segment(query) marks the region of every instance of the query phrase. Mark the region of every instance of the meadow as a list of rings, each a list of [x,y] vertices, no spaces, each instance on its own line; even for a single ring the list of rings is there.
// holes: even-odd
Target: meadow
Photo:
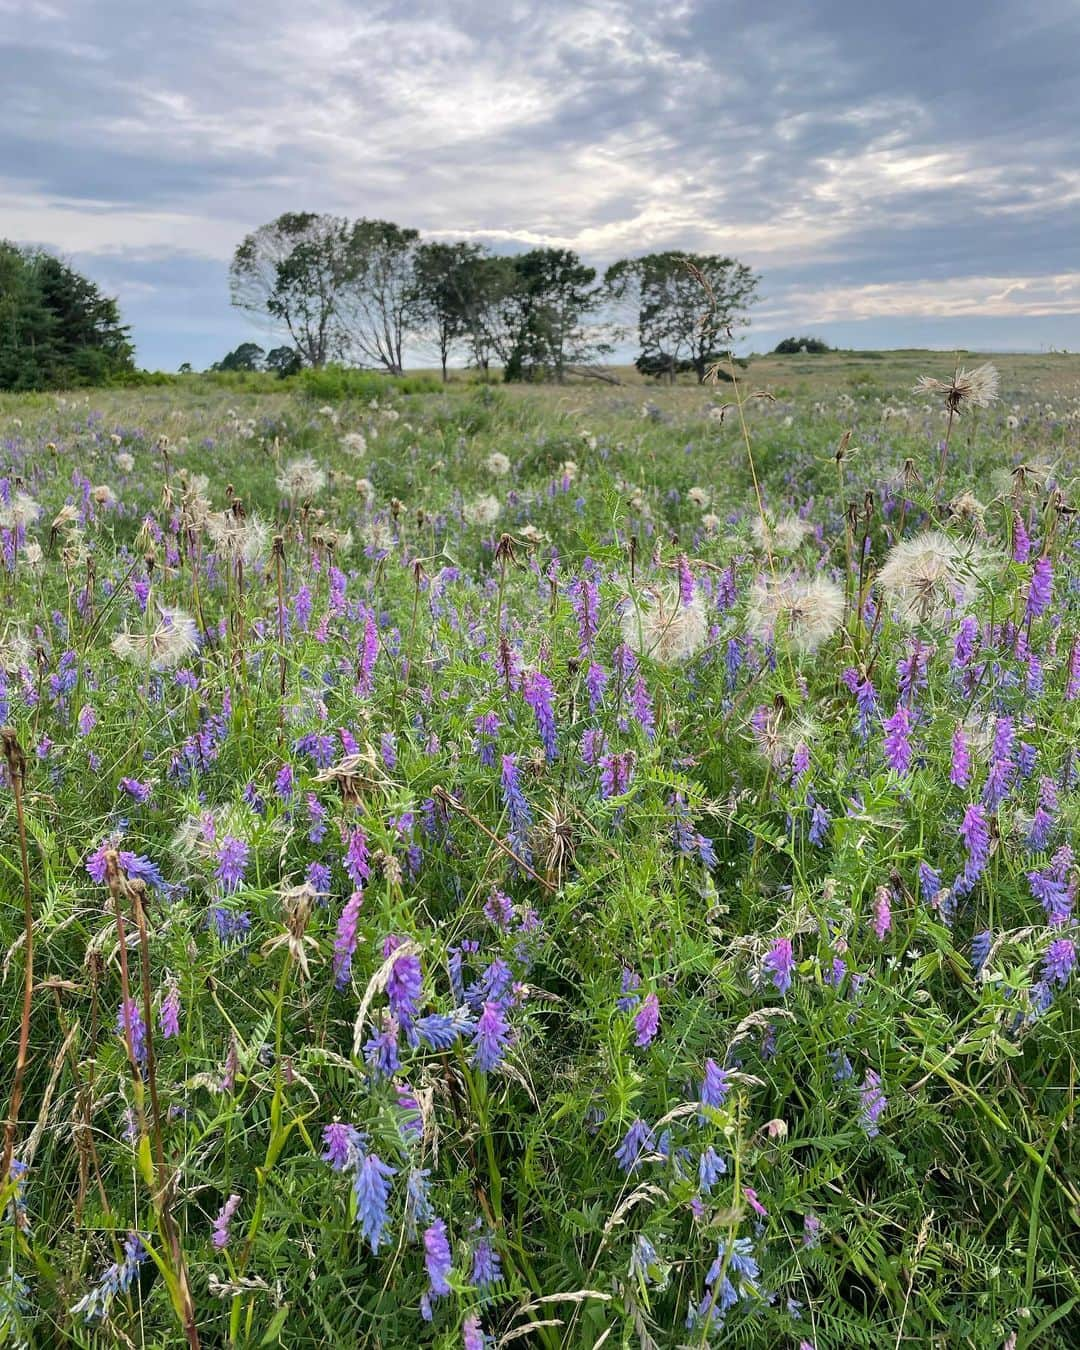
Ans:
[[[1080,712],[1080,357],[962,357],[902,354],[766,358],[713,385],[584,384],[539,388],[329,374],[283,381],[194,377],[141,388],[0,397],[0,1023],[5,1051],[0,1344],[36,1346],[661,1347],[1066,1347],[1080,1343],[1075,860]]]

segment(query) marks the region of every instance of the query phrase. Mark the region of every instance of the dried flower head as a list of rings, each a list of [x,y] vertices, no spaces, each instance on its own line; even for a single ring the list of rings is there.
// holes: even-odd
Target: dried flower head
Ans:
[[[233,561],[239,560],[248,566],[268,555],[270,538],[269,526],[257,516],[244,517],[231,511],[207,514],[204,528],[218,552]]]
[[[315,496],[326,486],[327,478],[325,471],[310,457],[302,457],[288,462],[278,475],[276,480],[279,490],[285,495],[293,499],[307,499]]]
[[[878,583],[893,607],[905,621],[913,623],[939,623],[967,602],[974,578],[972,567],[972,550],[963,548],[941,531],[929,530],[899,542],[891,549],[877,577]]]
[[[161,606],[159,624],[150,633],[132,633],[126,629],[117,634],[111,645],[113,651],[120,659],[135,665],[143,665],[148,661],[151,668],[157,671],[175,668],[196,652],[199,646],[197,626],[194,619],[184,611],[176,607]]]
[[[962,526],[981,536],[985,536],[986,532],[985,520],[986,508],[970,491],[966,490],[947,503],[950,517]]]
[[[488,473],[495,477],[504,477],[509,473],[511,466],[509,458],[501,452],[496,451],[489,454],[485,462],[485,467]]]
[[[761,641],[785,641],[797,652],[808,654],[818,649],[838,628],[843,619],[844,597],[840,587],[822,575],[807,578],[795,572],[774,576],[761,576],[755,583],[751,592],[747,623],[749,632]]]
[[[757,516],[750,528],[750,532],[754,537],[754,542],[763,553],[776,553],[785,554],[794,553],[801,543],[813,533],[813,525],[790,511],[776,520],[769,516]]]
[[[973,407],[987,407],[998,398],[999,374],[991,363],[985,363],[969,371],[958,368],[951,381],[942,381],[930,376],[921,376],[914,387],[914,392],[920,394],[939,394],[943,396],[946,410],[959,414],[967,404]]]
[[[704,603],[698,594],[687,604],[683,603],[677,587],[665,586],[642,591],[637,605],[629,604],[622,616],[622,630],[625,642],[641,655],[646,655],[661,664],[670,665],[690,658],[702,650],[707,636],[707,621]]]
[[[35,523],[41,515],[43,509],[38,502],[25,492],[18,491],[12,494],[9,503],[0,503],[0,527],[8,529],[24,528]]]
[[[463,508],[463,515],[466,522],[471,525],[484,527],[493,524],[500,516],[502,507],[498,498],[491,494],[487,494],[479,497]]]

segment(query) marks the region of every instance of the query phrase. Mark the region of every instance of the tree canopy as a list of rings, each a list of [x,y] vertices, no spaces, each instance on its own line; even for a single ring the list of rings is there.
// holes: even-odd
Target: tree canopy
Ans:
[[[635,334],[640,348],[637,365],[648,373],[673,377],[682,370],[692,370],[703,381],[709,368],[729,346],[734,328],[748,323],[746,311],[755,299],[759,278],[745,265],[729,257],[670,251],[617,261],[605,272],[605,288],[614,313],[621,318],[623,333]]]
[[[117,302],[104,296],[96,285],[58,258],[46,252],[0,241],[0,388],[22,390],[70,387],[100,383],[119,373],[133,369],[133,349],[126,327],[121,324]]]
[[[728,346],[733,327],[744,323],[759,280],[746,266],[731,258],[670,251],[614,263],[599,285],[596,271],[571,250],[544,246],[515,255],[495,255],[474,242],[422,241],[417,231],[385,221],[290,212],[247,236],[236,250],[230,271],[233,304],[261,317],[272,330],[288,333],[297,360],[316,367],[338,359],[400,375],[408,348],[434,352],[445,378],[455,356],[484,371],[499,362],[506,380],[557,380],[611,352],[616,339],[637,339],[639,368],[651,374],[672,376],[680,370],[695,370],[699,379]]]

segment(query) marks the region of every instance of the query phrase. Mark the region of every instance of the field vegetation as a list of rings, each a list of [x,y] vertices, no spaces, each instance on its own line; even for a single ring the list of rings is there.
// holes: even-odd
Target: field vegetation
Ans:
[[[337,370],[174,377],[141,388],[0,395],[0,974],[5,1126],[0,1182],[0,1343],[18,1345],[486,1347],[1072,1347],[1080,1341],[1075,854],[1080,778],[1080,587],[1077,580],[1080,359],[947,357],[924,353],[793,353],[726,367],[731,380],[512,386]]]

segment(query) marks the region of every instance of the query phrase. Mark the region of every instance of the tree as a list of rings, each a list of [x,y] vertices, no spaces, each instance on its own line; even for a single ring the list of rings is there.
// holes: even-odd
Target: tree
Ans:
[[[710,365],[727,346],[733,327],[749,322],[744,312],[754,300],[758,279],[746,266],[731,258],[672,251],[618,261],[605,274],[605,288],[614,312],[623,316],[624,332],[635,332],[640,348],[639,362],[672,380],[679,369],[692,369],[702,382]]]
[[[343,328],[347,350],[358,359],[358,364],[380,366],[391,374],[403,374],[405,338],[417,330],[423,311],[415,264],[419,236],[418,231],[384,221],[359,219],[348,230],[349,274],[343,297]]]
[[[503,362],[504,376],[508,381],[551,378],[561,383],[571,366],[591,362],[604,347],[598,329],[586,325],[586,318],[597,308],[600,296],[594,285],[596,270],[584,265],[574,251],[544,247],[502,260],[500,272],[492,274],[493,296],[487,308],[487,340]]]
[[[265,368],[276,373],[280,379],[296,374],[303,368],[303,363],[299,352],[294,348],[283,345],[274,348],[267,353],[265,359]]]
[[[343,309],[347,292],[356,280],[357,262],[351,225],[344,218],[307,213],[286,213],[248,235],[237,248],[229,270],[232,305],[261,317],[273,331],[287,331],[304,364],[318,367],[344,354],[347,338]]]
[[[823,354],[832,351],[831,347],[821,339],[809,337],[793,337],[782,340],[774,349],[774,354]]]
[[[104,296],[96,285],[53,255],[0,242],[0,388],[39,389],[99,383],[134,367],[134,353],[127,328],[121,323],[116,300]]]
[[[512,258],[482,253],[463,265],[461,283],[464,300],[464,337],[472,366],[486,373],[493,359],[506,360],[512,348],[513,328],[507,326],[515,318],[508,302],[521,283]]]
[[[255,343],[249,341],[242,343],[220,360],[212,365],[211,370],[217,372],[251,372],[260,370],[263,365],[264,349]]]
[[[189,375],[194,373],[192,365],[190,362],[186,361],[179,365],[178,369],[178,373],[182,375]]]
[[[423,243],[415,249],[414,267],[417,296],[417,314],[422,332],[439,356],[443,382],[447,380],[448,356],[458,344],[469,335],[478,316],[480,296],[477,289],[484,274],[485,253],[481,246],[465,242],[453,243]]]

